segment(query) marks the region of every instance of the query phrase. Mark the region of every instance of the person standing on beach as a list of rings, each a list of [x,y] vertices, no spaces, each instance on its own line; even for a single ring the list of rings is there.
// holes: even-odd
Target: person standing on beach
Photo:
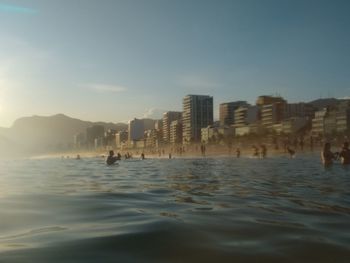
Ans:
[[[350,153],[349,144],[348,142],[344,142],[342,149],[339,154],[340,159],[341,157],[341,162],[343,165],[347,165],[350,164]]]

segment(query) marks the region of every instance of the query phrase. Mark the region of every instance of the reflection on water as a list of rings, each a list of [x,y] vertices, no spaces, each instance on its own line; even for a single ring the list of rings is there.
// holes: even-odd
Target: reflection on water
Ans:
[[[68,159],[45,159],[6,161],[0,161],[0,262],[116,262],[273,262],[347,262],[350,254],[350,194],[350,172],[339,164],[325,170],[319,163],[318,157],[306,155],[295,159],[290,159],[279,157],[262,160],[246,158],[237,159],[223,158],[127,160],[113,166],[106,166],[102,158]]]

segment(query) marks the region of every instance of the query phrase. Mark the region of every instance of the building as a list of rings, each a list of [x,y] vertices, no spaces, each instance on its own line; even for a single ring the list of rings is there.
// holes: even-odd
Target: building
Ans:
[[[314,107],[311,104],[307,103],[302,102],[298,103],[289,103],[285,105],[285,109],[284,116],[285,119],[295,117],[307,118],[311,120],[314,117],[315,111]]]
[[[200,142],[201,138],[201,129],[213,124],[213,97],[205,95],[186,95],[183,100],[183,143],[188,144],[192,142]]]
[[[323,133],[326,135],[333,135],[337,134],[337,111],[334,107],[333,109],[328,108],[324,117],[324,129]]]
[[[104,144],[104,138],[102,137],[97,137],[99,138],[95,138],[94,141],[94,148],[97,149],[102,149]]]
[[[345,134],[350,132],[350,101],[346,100],[339,102],[336,106],[328,107],[316,112],[315,116],[312,120],[312,134],[316,136],[319,135],[328,135]]]
[[[182,144],[183,139],[182,128],[183,130],[182,121],[180,120],[174,120],[176,121],[172,121],[170,125],[170,143],[173,144]]]
[[[284,119],[285,109],[287,102],[281,97],[263,96],[259,96],[256,103],[260,108],[261,110],[261,124],[263,128],[268,129],[272,129],[274,124],[278,124],[279,123]]]
[[[144,126],[144,130],[151,130],[155,128],[156,120],[152,119],[144,118],[140,120],[142,121]]]
[[[312,135],[316,136],[323,135],[325,130],[324,127],[325,123],[324,120],[328,110],[329,109],[325,108],[321,110],[315,112],[315,116],[312,120]]]
[[[145,147],[152,148],[156,148],[158,146],[157,143],[157,130],[155,129],[150,129],[152,130],[147,130],[144,132],[145,146]]]
[[[235,136],[242,136],[250,134],[257,134],[261,131],[259,130],[260,126],[256,123],[252,123],[244,126],[238,127],[235,128]]]
[[[73,141],[74,147],[75,149],[79,149],[83,147],[85,144],[85,134],[83,133],[79,133],[75,135],[74,134]]]
[[[278,124],[279,123],[284,119],[284,114],[285,104],[281,102],[265,105],[263,105],[261,111],[261,124],[264,128],[269,129],[271,129],[274,124]]]
[[[254,123],[256,123],[259,119],[259,115],[260,113],[259,108],[258,106],[254,106],[246,105],[247,106],[242,106],[236,109],[234,112],[235,117],[234,118],[234,126],[236,127],[240,127]]]
[[[170,127],[172,122],[176,120],[181,120],[182,116],[182,112],[170,111],[163,113],[163,142],[165,143],[169,143],[170,141]]]
[[[201,131],[201,139],[203,143],[214,142],[219,143],[221,139],[228,138],[226,137],[234,136],[235,132],[235,129],[231,126],[221,126],[217,127],[213,126],[209,126],[205,128],[202,128]]]
[[[116,145],[116,135],[117,131],[114,129],[109,129],[105,132],[104,137],[105,141],[105,145],[106,145],[108,149],[113,149]]]
[[[87,143],[89,148],[91,147],[95,147],[96,149],[96,145],[95,140],[98,139],[97,141],[100,143],[100,139],[103,140],[104,134],[104,126],[100,125],[95,125],[86,129],[86,135]]]
[[[232,102],[224,103],[220,104],[219,109],[219,113],[220,125],[223,126],[229,126],[235,123],[235,116],[234,111],[240,107],[244,106],[248,106],[248,103],[245,101],[235,101],[237,102]]]
[[[215,129],[217,129],[211,126],[207,126],[209,127],[201,128],[201,139],[203,143],[206,143],[211,142],[212,139],[215,135]]]
[[[155,120],[155,124],[154,128],[159,131],[162,131],[163,129],[163,120],[161,119],[159,120]]]
[[[284,133],[285,134],[294,134],[298,133],[301,129],[305,128],[309,123],[309,119],[306,117],[293,117],[286,119],[277,124],[274,124],[273,127],[274,131],[278,134]]]
[[[118,148],[122,148],[126,146],[127,145],[128,137],[128,131],[120,131],[116,133],[115,137],[116,147]]]
[[[337,133],[348,133],[350,130],[350,101],[348,100],[346,100],[339,103],[337,109],[336,117],[337,129]]]
[[[139,140],[143,139],[144,135],[145,128],[144,127],[144,122],[143,120],[134,118],[134,119],[129,121],[128,126],[128,140],[130,144],[132,141]]]
[[[273,96],[269,96],[263,95],[264,96],[259,96],[256,101],[256,105],[262,107],[260,106],[267,105],[280,102],[286,102],[282,97],[276,96],[278,97]]]

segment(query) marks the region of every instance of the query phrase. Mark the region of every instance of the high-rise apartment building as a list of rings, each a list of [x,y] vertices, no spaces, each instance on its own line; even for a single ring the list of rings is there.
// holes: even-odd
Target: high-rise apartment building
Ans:
[[[235,127],[240,127],[248,125],[257,122],[259,118],[259,107],[257,106],[252,106],[248,105],[246,106],[242,106],[238,108],[234,111],[234,117],[235,115],[234,122]]]
[[[261,124],[264,128],[271,129],[273,125],[279,123],[283,120],[287,103],[282,97],[264,96],[259,96],[256,103],[261,109]]]
[[[314,117],[315,111],[314,107],[310,104],[308,103],[300,102],[298,103],[289,103],[285,105],[285,114],[284,118],[299,117],[301,117],[311,119]]]
[[[182,121],[180,120],[174,120],[176,121],[172,121],[170,125],[170,143],[173,144],[182,144],[183,137],[182,128]]]
[[[199,142],[201,138],[201,128],[203,128],[213,124],[213,97],[205,95],[186,95],[183,100],[183,143],[187,144],[191,142]]]
[[[234,101],[236,102],[232,102],[224,103],[220,104],[219,109],[219,113],[220,125],[222,126],[227,125],[227,126],[231,125],[235,123],[235,118],[234,111],[240,107],[242,106],[246,106],[249,104],[245,101]]]
[[[312,134],[316,136],[319,135],[333,135],[336,133],[340,134],[344,133],[348,133],[350,130],[350,101],[345,100],[338,103],[338,105],[328,107],[323,109],[319,111],[316,111],[315,116],[312,120]]]
[[[163,140],[165,143],[169,143],[170,141],[170,128],[171,122],[175,121],[176,120],[181,120],[182,116],[182,112],[170,111],[163,113]]]
[[[129,121],[128,126],[128,136],[129,144],[131,141],[143,139],[144,135],[145,128],[143,120],[134,118],[134,119]]]
[[[116,146],[117,148],[121,148],[124,144],[125,146],[128,140],[128,131],[120,131],[118,132],[117,132],[115,136],[116,138]]]

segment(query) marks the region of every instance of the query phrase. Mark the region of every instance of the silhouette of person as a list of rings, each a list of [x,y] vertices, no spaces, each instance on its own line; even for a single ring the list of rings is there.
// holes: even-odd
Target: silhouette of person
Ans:
[[[236,157],[239,158],[240,158],[241,153],[240,148],[237,148],[236,151]]]
[[[289,154],[292,159],[295,155],[295,150],[291,149],[288,145],[287,147],[287,151]]]
[[[114,151],[112,150],[109,151],[109,156],[108,156],[106,161],[107,165],[111,165],[115,163],[118,159],[118,157],[116,156],[114,156]]]
[[[339,154],[339,156],[341,159],[341,163],[345,165],[350,164],[350,153],[349,144],[348,142],[344,142],[343,145],[342,149]]]
[[[330,151],[331,147],[331,146],[329,142],[327,142],[326,144],[325,142],[323,149],[321,153],[321,159],[324,165],[327,166],[332,165],[335,158],[336,157],[334,153]]]

